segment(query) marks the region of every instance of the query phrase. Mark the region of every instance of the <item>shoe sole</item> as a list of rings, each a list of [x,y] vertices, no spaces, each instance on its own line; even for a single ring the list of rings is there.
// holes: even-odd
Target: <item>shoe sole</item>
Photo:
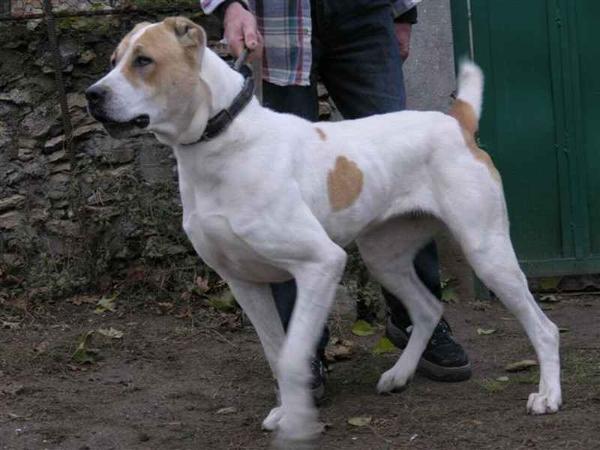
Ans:
[[[417,372],[434,381],[451,382],[456,382],[465,381],[471,378],[472,371],[470,362],[463,366],[451,367],[440,366],[421,357],[417,367]],[[397,327],[392,323],[389,317],[386,326],[386,335],[393,344],[400,349],[404,349],[408,343],[408,336],[404,331]]]

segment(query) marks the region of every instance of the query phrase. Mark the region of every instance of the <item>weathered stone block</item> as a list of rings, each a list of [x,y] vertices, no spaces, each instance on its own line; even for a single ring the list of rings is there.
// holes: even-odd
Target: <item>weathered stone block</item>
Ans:
[[[80,233],[80,228],[78,223],[67,220],[50,220],[45,225],[47,230],[52,233],[58,235],[68,237],[79,237]]]
[[[65,159],[67,155],[65,150],[60,150],[53,153],[48,156],[48,162],[50,163],[54,163],[61,160]]]
[[[55,164],[51,166],[50,171],[51,173],[68,172],[71,170],[71,164],[68,162],[67,162],[59,164]]]
[[[14,229],[23,224],[25,219],[25,215],[21,212],[15,211],[10,211],[0,215],[0,229]]]
[[[8,210],[21,208],[24,204],[26,198],[22,195],[16,194],[11,196],[0,199],[0,212],[6,211]]]

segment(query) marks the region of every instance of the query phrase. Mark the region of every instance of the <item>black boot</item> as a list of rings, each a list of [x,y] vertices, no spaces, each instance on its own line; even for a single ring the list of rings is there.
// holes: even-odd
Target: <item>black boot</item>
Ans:
[[[461,345],[454,340],[448,323],[443,318],[437,326],[419,362],[417,371],[428,378],[436,381],[455,382],[468,380],[471,376],[471,366],[467,355]],[[395,317],[389,316],[386,326],[386,335],[395,346],[402,349],[406,347],[413,325],[406,326],[406,322],[400,325]]]

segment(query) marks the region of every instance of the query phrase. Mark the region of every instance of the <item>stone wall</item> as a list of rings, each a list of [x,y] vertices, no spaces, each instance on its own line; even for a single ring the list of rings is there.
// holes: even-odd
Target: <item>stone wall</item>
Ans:
[[[107,69],[110,54],[121,37],[137,22],[161,18],[137,15],[57,19],[59,44],[74,139],[72,156],[67,152],[45,23],[38,21],[2,22],[0,26],[0,210],[0,294],[54,297],[89,288],[108,290],[115,286],[145,288],[158,293],[176,292],[194,279],[192,274],[203,270],[181,230],[181,214],[172,153],[148,135],[122,141],[113,140],[86,112],[83,91]],[[202,23],[213,38],[218,36],[219,26],[198,13],[195,19]]]
[[[174,9],[184,6],[188,7],[197,6],[199,2],[195,0],[179,0],[175,1],[161,0],[52,0],[53,10],[57,12],[92,11],[134,8],[163,7],[168,7]],[[0,0],[10,3],[10,11],[9,15],[13,17],[20,17],[43,12],[43,0]]]

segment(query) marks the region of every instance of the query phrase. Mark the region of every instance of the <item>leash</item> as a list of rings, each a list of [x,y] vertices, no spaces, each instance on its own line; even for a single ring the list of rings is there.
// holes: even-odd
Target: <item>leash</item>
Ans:
[[[213,139],[225,131],[239,114],[248,104],[253,97],[254,93],[255,84],[252,70],[250,66],[245,63],[250,54],[250,50],[245,46],[244,49],[231,67],[244,77],[244,83],[242,88],[229,107],[220,111],[214,116],[208,120],[205,130],[199,139],[193,142],[179,144],[182,146],[189,146]]]
[[[249,51],[248,47],[244,46],[244,47],[238,58],[236,60],[233,65],[233,69],[239,72],[241,68],[246,62],[246,61],[250,54],[250,49]]]

